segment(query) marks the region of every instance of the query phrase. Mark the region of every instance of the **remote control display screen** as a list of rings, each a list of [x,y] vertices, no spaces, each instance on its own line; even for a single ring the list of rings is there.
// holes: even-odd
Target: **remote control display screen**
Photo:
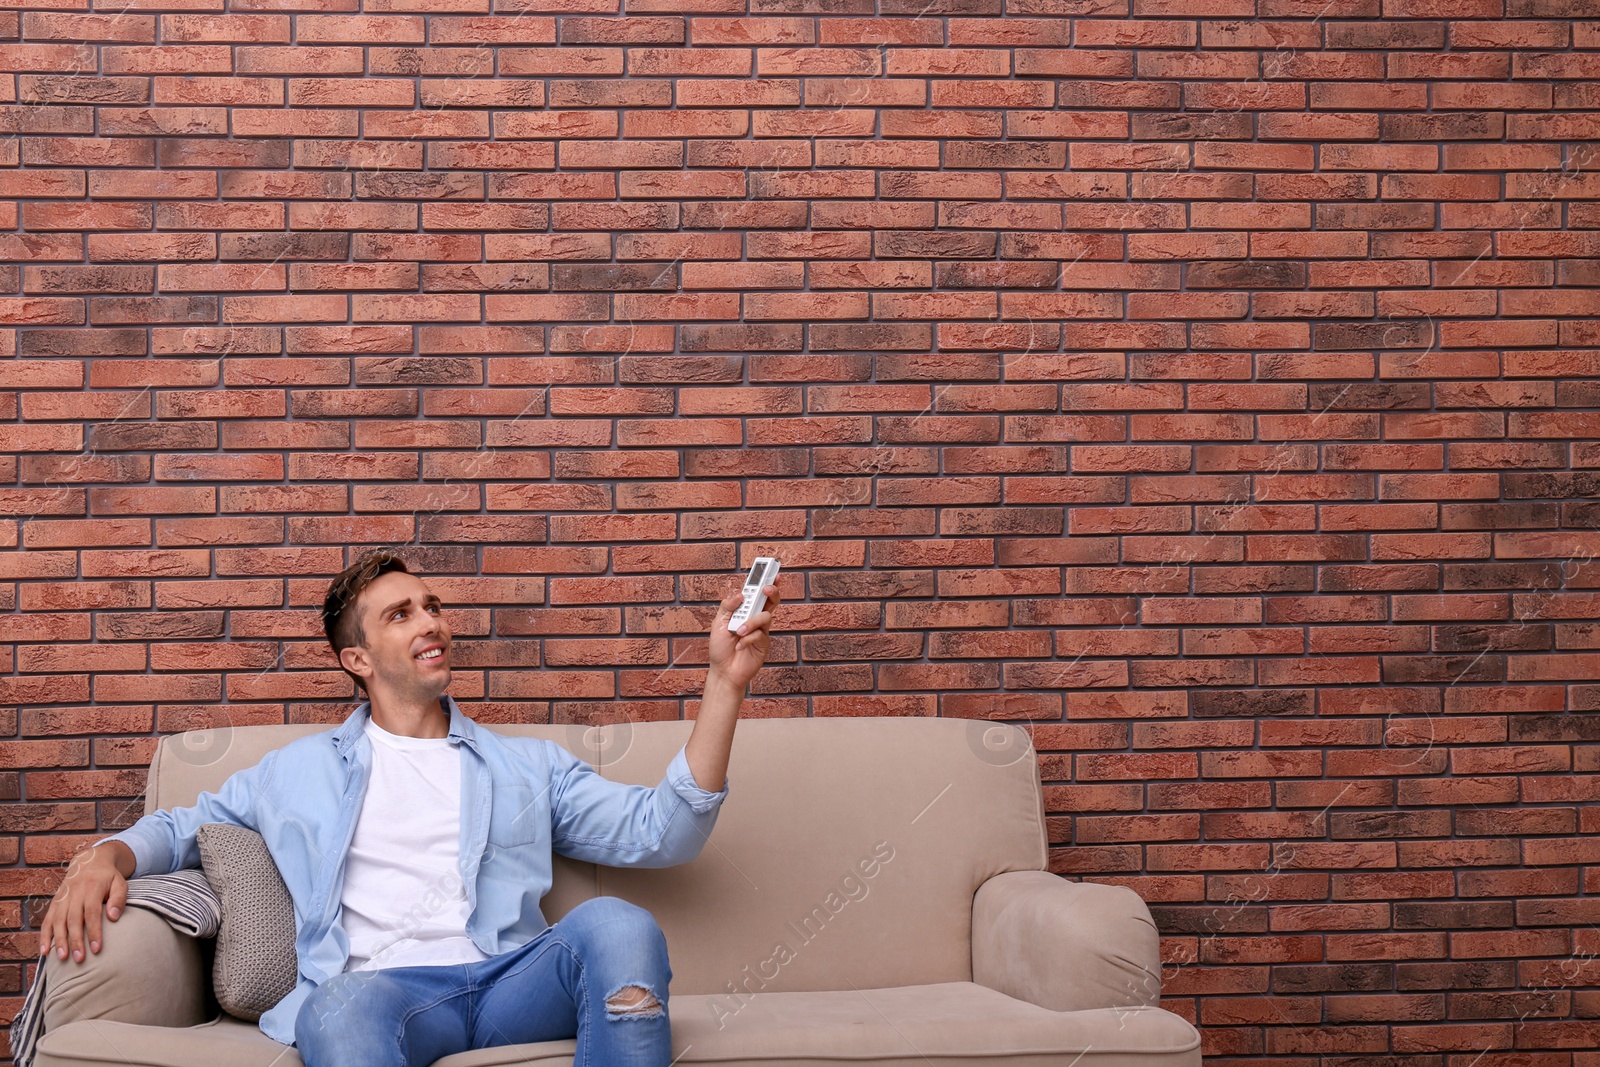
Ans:
[[[747,586],[757,585],[764,571],[763,561],[758,561],[753,566],[744,584]]]

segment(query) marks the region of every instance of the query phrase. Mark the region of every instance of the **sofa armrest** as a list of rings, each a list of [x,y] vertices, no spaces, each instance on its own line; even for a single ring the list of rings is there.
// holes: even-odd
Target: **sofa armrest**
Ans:
[[[973,982],[1056,1012],[1159,1004],[1161,975],[1158,932],[1143,899],[1126,887],[1066,880],[1047,871],[1010,871],[984,881],[974,896],[972,931]]]
[[[42,1021],[42,1034],[81,1019],[103,1019],[170,1027],[192,1026],[209,1020],[209,973],[201,940],[178,931],[162,916],[141,906],[126,907],[115,922],[102,916],[101,950],[97,953],[86,951],[81,963],[52,953],[39,964],[46,968]]]

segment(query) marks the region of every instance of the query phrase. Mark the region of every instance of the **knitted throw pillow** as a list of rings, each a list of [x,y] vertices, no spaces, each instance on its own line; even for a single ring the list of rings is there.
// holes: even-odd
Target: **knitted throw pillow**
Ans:
[[[196,833],[204,874],[222,902],[221,922],[216,941],[213,971],[214,990],[220,1007],[230,1015],[253,1022],[295,989],[298,979],[295,920],[292,900],[261,835],[246,827],[220,823],[203,824]]]

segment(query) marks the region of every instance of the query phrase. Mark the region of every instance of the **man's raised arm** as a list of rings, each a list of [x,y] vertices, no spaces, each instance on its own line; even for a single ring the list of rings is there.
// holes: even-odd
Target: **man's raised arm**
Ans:
[[[661,782],[654,787],[621,783],[604,778],[595,769],[552,740],[542,742],[550,760],[550,801],[553,850],[573,858],[611,866],[666,867],[689,861],[698,856],[715,823],[722,801],[728,794],[727,782],[718,792],[701,789],[690,772],[683,748],[672,759]]]
[[[772,616],[782,600],[774,584],[762,587],[766,598],[764,609],[745,620],[736,633],[727,629],[742,600],[742,593],[737,591],[720,601],[708,635],[708,667],[703,696],[695,724],[684,750],[697,783],[708,788],[725,780],[738,714],[750,682],[763,665],[769,651]]]

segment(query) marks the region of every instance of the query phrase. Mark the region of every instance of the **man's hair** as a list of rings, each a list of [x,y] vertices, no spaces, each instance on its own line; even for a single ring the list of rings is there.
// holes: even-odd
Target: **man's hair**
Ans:
[[[411,573],[402,558],[385,550],[375,550],[367,553],[336,576],[328,589],[322,611],[324,630],[337,660],[344,648],[364,645],[366,639],[359,612],[359,599],[370,584],[380,575],[393,571]],[[340,666],[356,682],[358,689],[364,692],[366,687],[362,678],[344,667],[341,660]]]

